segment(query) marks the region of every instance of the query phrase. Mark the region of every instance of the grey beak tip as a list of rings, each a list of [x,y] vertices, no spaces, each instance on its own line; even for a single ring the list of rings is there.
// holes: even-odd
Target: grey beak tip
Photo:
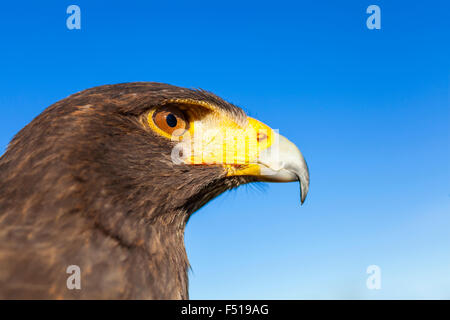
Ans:
[[[306,192],[302,192],[302,190],[300,190],[301,205],[303,205],[306,199],[307,195],[307,194]]]
[[[308,193],[309,189],[309,174],[307,180],[308,181],[302,181],[302,180],[298,174],[296,174],[300,188],[300,194],[301,206],[304,203]]]

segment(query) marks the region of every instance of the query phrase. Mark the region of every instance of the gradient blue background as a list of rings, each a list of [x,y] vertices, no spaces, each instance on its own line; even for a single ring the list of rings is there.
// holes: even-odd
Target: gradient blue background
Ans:
[[[309,165],[311,178],[310,193],[304,206],[300,207],[298,186],[294,184],[272,184],[262,188],[244,187],[221,196],[196,213],[188,223],[185,242],[193,270],[190,274],[190,298],[265,298],[269,299],[290,298],[450,298],[450,220],[449,43],[448,1],[227,1],[80,1],[53,1],[3,2],[0,11],[0,149],[2,154],[12,136],[49,105],[75,92],[97,85],[136,81],[159,81],[187,87],[199,87],[212,91],[245,109],[249,114],[277,129],[300,147]],[[366,289],[366,267],[373,264],[381,266],[382,289],[373,291]],[[66,9],[71,3],[81,6],[81,30],[67,30]],[[368,30],[366,9],[371,3],[381,6],[381,30]]]

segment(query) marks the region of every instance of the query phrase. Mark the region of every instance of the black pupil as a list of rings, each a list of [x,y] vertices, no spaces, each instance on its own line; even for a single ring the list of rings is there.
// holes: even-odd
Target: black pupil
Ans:
[[[167,114],[166,121],[168,125],[169,126],[173,128],[174,127],[177,125],[177,119],[172,113],[168,115]]]

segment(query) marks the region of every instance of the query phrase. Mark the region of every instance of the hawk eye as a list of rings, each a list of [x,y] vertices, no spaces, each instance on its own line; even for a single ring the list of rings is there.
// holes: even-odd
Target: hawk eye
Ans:
[[[156,110],[153,114],[153,122],[159,129],[172,136],[181,136],[188,128],[188,123],[186,120],[186,118],[182,112],[176,108],[168,107],[163,107]]]

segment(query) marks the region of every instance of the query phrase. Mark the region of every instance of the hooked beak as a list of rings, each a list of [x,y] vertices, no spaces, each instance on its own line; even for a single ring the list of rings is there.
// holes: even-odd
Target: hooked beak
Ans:
[[[309,174],[307,165],[302,154],[294,144],[274,130],[256,119],[248,117],[248,126],[242,127],[225,121],[210,128],[206,125],[197,125],[193,124],[191,128],[193,139],[187,137],[182,144],[186,150],[182,162],[190,164],[220,164],[225,167],[227,176],[253,176],[257,181],[274,182],[289,182],[298,181],[300,185],[300,193],[301,205],[305,200],[309,187]]]
[[[301,204],[303,204],[306,198],[309,188],[309,172],[308,167],[300,150],[290,141],[286,138],[278,134],[276,134],[274,138],[274,143],[268,148],[262,151],[257,159],[257,163],[260,167],[259,179],[262,181],[273,182],[289,182],[298,181],[300,185],[300,192]]]

